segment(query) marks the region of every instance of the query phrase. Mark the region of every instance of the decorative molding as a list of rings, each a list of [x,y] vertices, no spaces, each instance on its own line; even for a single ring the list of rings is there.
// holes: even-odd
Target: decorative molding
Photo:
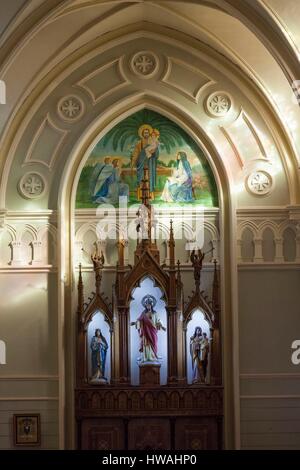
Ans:
[[[256,196],[265,196],[270,193],[274,186],[274,179],[269,173],[264,170],[257,170],[250,173],[247,177],[245,181],[245,186],[248,191],[252,194]]]
[[[221,91],[216,91],[209,95],[206,99],[204,107],[205,110],[209,116],[216,118],[224,117],[228,113],[232,107],[233,103],[231,96],[227,92]]]
[[[231,147],[235,155],[239,165],[241,169],[244,167],[244,161],[235,144],[232,138],[227,130],[222,126],[220,126],[220,129],[223,134]]]
[[[149,79],[153,77],[157,73],[159,66],[159,59],[157,55],[152,51],[145,50],[137,52],[133,55],[130,61],[130,67],[133,73],[140,78],[145,79]]]
[[[240,379],[244,380],[253,379],[260,379],[264,380],[273,379],[300,379],[300,373],[241,373],[240,375]]]
[[[231,146],[237,158],[243,162],[243,167],[247,163],[253,166],[260,162],[264,164],[272,165],[271,160],[267,157],[266,152],[258,131],[250,118],[241,107],[236,118],[225,126],[220,126],[220,129]],[[248,152],[243,143],[247,141],[247,147],[249,147]],[[244,140],[241,142],[241,136],[244,136]]]
[[[6,220],[19,222],[23,222],[24,220],[37,221],[43,222],[46,221],[56,222],[57,216],[57,211],[55,210],[30,211],[13,211],[7,210],[6,213]]]
[[[11,375],[1,375],[0,377],[0,381],[57,381],[59,380],[59,376],[53,375],[39,375],[29,376],[23,375],[25,376]]]
[[[42,174],[38,172],[34,171],[35,172],[28,172],[23,175],[19,181],[18,188],[20,195],[26,199],[38,199],[44,196],[47,188],[46,181]]]
[[[239,271],[264,270],[279,270],[283,271],[290,270],[296,270],[296,271],[300,270],[300,266],[299,262],[293,262],[271,263],[262,261],[261,263],[251,262],[246,262],[240,261],[237,266]]]
[[[238,219],[247,219],[251,218],[256,220],[261,219],[271,218],[275,220],[289,219],[290,206],[258,206],[260,207],[254,206],[256,207],[242,207],[237,209],[236,212]],[[297,208],[300,209],[300,207]]]
[[[97,212],[99,212],[99,208],[87,208],[85,209],[76,209],[75,214],[76,220],[84,221],[86,218],[86,221],[90,221],[91,217],[95,219],[95,222],[101,220],[102,216],[97,215]],[[176,207],[172,208],[168,207],[160,207],[157,214],[164,218],[168,217],[168,221],[171,216],[172,219],[177,217],[182,219],[182,207]],[[205,219],[219,216],[220,209],[218,207],[208,208],[202,208]],[[190,216],[196,216],[199,212],[199,208],[195,210],[195,207],[184,207],[184,213]],[[135,219],[135,215],[133,213],[129,218]],[[111,213],[116,214],[116,210],[112,209]],[[109,214],[109,209],[105,209],[105,213]]]
[[[259,399],[300,399],[300,395],[298,394],[294,394],[296,395],[240,395],[240,399],[254,400]]]
[[[13,218],[7,220],[6,226],[2,229],[2,233],[8,233],[11,239],[10,244],[3,248],[0,258],[0,272],[10,272],[16,269],[20,272],[22,270],[36,267],[42,272],[51,272],[56,265],[57,248],[56,244],[57,240],[57,230],[56,226],[49,222],[49,218],[41,219],[30,219],[30,224],[28,218],[21,218],[19,219]],[[54,249],[49,251],[49,245]]]
[[[15,397],[12,396],[8,397],[0,397],[0,401],[41,401],[59,401],[59,397],[40,397],[42,396],[34,397]]]
[[[131,83],[126,76],[123,69],[123,64],[124,56],[113,60],[101,66],[76,83],[77,86],[85,90],[91,98],[94,106],[96,104],[105,98]],[[115,84],[112,77],[111,74],[114,74]]]
[[[6,221],[7,211],[6,209],[0,209],[0,230],[4,228],[5,226]]]
[[[80,120],[83,116],[85,111],[85,105],[83,101],[78,95],[70,94],[60,99],[57,105],[57,112],[60,118],[64,121],[70,123],[76,122]]]
[[[0,274],[21,274],[30,272],[31,273],[57,273],[58,269],[57,268],[52,266],[52,265],[41,266],[37,266],[27,265],[17,266],[11,265],[10,267],[8,266],[2,267],[0,265]]]
[[[264,159],[268,160],[264,147],[256,129],[250,118],[245,112],[246,111],[242,111],[242,118],[252,134],[257,144]]]
[[[193,268],[190,263],[181,263],[180,266],[180,270],[183,272],[193,272]],[[205,263],[202,268],[202,272],[214,272],[214,264],[215,263],[211,262],[209,263]],[[93,265],[91,264],[82,264],[81,268],[82,272],[93,272]],[[116,268],[115,265],[107,266],[106,264],[103,268],[103,272],[110,272],[115,273]],[[78,266],[75,266],[75,271],[79,271],[79,270]],[[124,269],[124,273],[128,270]],[[1,269],[0,267],[0,271],[1,273]]]
[[[32,142],[27,152],[24,162],[22,166],[37,163],[46,166],[50,170],[53,168],[56,158],[65,138],[69,131],[64,129],[59,128],[51,119],[49,113],[48,113],[45,119],[44,119],[34,135]],[[54,134],[53,136],[56,141],[53,145],[49,145],[49,136],[47,136],[47,129]],[[42,152],[47,157],[43,159],[39,157]],[[45,142],[42,142],[44,138]]]
[[[167,57],[167,62],[166,71],[162,79],[163,83],[181,94],[190,100],[194,103],[198,104],[200,98],[201,92],[209,86],[215,84],[215,81],[202,72],[197,68],[179,59],[172,57]],[[184,73],[185,79],[181,84],[178,80],[178,78],[181,74],[177,74],[175,73],[173,77],[171,73],[176,72],[176,67]],[[189,91],[188,86],[192,87]]]

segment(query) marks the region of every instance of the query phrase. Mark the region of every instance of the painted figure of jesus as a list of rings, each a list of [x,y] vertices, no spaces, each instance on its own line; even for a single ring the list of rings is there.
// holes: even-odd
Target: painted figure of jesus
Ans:
[[[139,334],[140,342],[139,347],[139,351],[141,355],[140,359],[141,363],[156,363],[159,361],[158,354],[158,331],[161,330],[166,331],[166,328],[162,324],[158,317],[157,313],[155,312],[154,307],[156,302],[154,296],[148,295],[143,298],[142,303],[144,309],[136,321],[131,323],[131,326],[136,326]]]

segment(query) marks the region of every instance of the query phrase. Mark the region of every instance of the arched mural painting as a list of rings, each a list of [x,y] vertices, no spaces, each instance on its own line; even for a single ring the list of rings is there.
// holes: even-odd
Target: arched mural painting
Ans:
[[[123,120],[114,127],[98,142],[88,158],[80,177],[76,199],[76,208],[92,208],[104,204],[118,205],[120,197],[127,197],[129,204],[139,203],[141,197],[140,187],[143,177],[144,166],[148,166],[151,203],[159,206],[190,205],[190,206],[199,204],[208,207],[218,206],[218,201],[216,185],[210,168],[203,152],[190,136],[174,122],[154,111],[146,109],[137,112]]]

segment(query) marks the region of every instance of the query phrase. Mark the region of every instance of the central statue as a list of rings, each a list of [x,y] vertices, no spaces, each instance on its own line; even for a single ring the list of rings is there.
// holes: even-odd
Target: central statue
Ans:
[[[150,295],[145,295],[142,300],[142,306],[145,308],[135,322],[131,322],[131,326],[136,326],[138,331],[140,340],[139,351],[141,354],[139,361],[142,363],[159,363],[158,350],[158,337],[157,332],[160,330],[166,331],[166,328],[162,324],[158,317],[157,313],[154,309],[156,303],[156,299]]]

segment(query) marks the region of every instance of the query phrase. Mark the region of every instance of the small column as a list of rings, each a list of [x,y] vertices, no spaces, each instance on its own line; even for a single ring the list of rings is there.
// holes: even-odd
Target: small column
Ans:
[[[262,239],[260,238],[255,238],[254,241],[254,245],[255,249],[254,254],[254,260],[252,260],[256,263],[263,263],[264,261],[264,259],[262,253]]]
[[[78,292],[77,317],[77,373],[76,380],[77,386],[81,386],[86,383],[88,379],[87,362],[85,359],[86,351],[86,338],[84,328],[84,322],[83,318],[84,310],[84,299],[83,282],[82,277],[81,264],[79,264],[78,285],[77,284]]]
[[[168,384],[174,384],[178,383],[178,352],[177,329],[177,311],[176,307],[168,309],[168,337],[169,335],[168,342]]]
[[[283,239],[281,238],[275,238],[275,255],[274,262],[277,263],[284,263],[283,248]]]
[[[300,223],[298,223],[296,227],[296,253],[295,262],[299,263],[300,261]]]
[[[21,266],[25,264],[23,259],[22,258],[22,246],[23,246],[22,242],[18,241],[12,241],[10,245],[12,249],[12,258],[10,262],[10,265],[13,266]]]
[[[195,245],[195,240],[187,240],[187,241],[185,245],[186,257],[186,261],[184,262],[189,263],[190,261],[190,257]]]
[[[238,239],[237,242],[237,261],[238,263],[242,263],[243,262],[242,251],[242,239]]]
[[[129,360],[129,344],[128,321],[128,307],[123,307],[118,309],[119,317],[119,381],[122,383],[129,383],[130,379]]]
[[[43,262],[43,257],[42,242],[40,241],[32,241],[31,244],[33,252],[31,264],[34,265],[41,265]]]

